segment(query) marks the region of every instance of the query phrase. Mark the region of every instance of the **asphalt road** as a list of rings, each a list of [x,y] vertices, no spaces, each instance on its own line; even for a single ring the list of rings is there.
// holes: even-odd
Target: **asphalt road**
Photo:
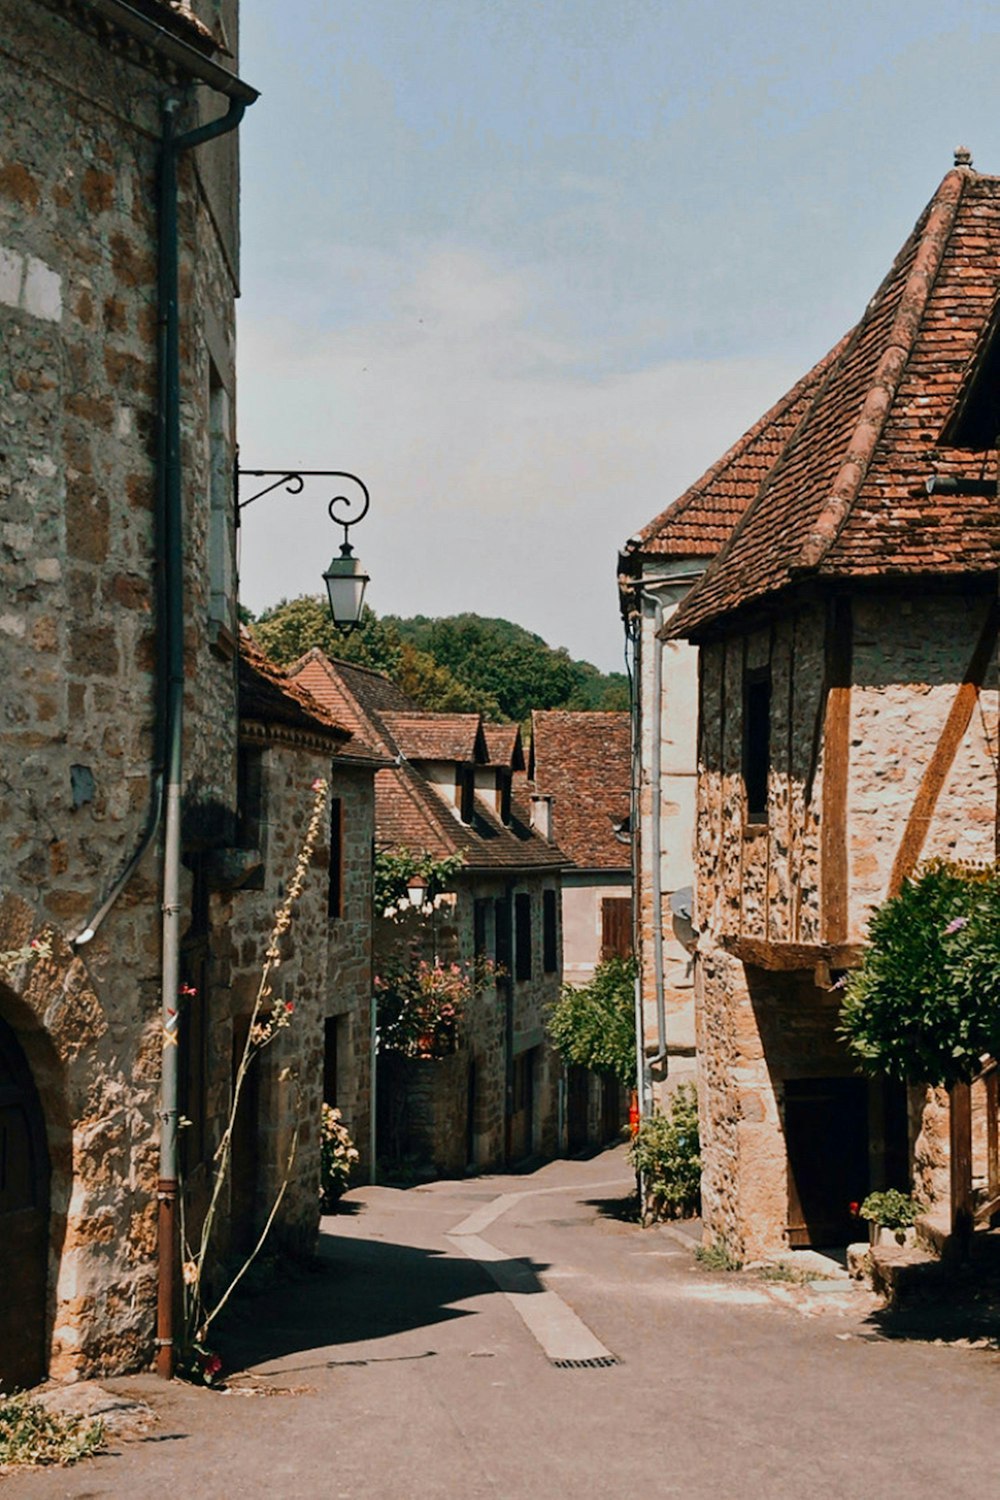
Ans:
[[[241,1304],[225,1353],[246,1371],[227,1395],[141,1378],[106,1382],[111,1391],[150,1403],[156,1419],[146,1432],[73,1469],[17,1474],[0,1482],[4,1500],[133,1496],[199,1500],[236,1496],[310,1500],[548,1500],[554,1496],[736,1497],[740,1500],[800,1500],[803,1494],[842,1500],[990,1497],[1000,1493],[995,1438],[1000,1410],[1000,1354],[961,1337],[962,1326],[924,1324],[918,1338],[878,1317],[870,1295],[837,1282],[771,1283],[752,1273],[707,1273],[674,1231],[641,1229],[614,1216],[630,1180],[620,1148],[585,1162],[555,1162],[528,1176],[480,1178],[410,1189],[366,1188],[350,1194],[342,1213],[324,1221],[321,1271]]]

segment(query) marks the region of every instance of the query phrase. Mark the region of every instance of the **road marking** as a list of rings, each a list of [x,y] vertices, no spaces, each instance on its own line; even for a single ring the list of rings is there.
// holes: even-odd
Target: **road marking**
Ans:
[[[512,1258],[462,1225],[462,1232],[447,1236],[461,1251],[481,1265],[493,1279],[549,1360],[614,1360],[614,1356],[556,1293],[545,1288],[537,1274],[524,1260]]]
[[[581,1191],[581,1183],[502,1194],[479,1208],[447,1233],[451,1236],[475,1235],[480,1233],[502,1215],[521,1201],[532,1197],[560,1193]],[[588,1193],[598,1190],[615,1187],[626,1191],[630,1186],[630,1182],[617,1178],[582,1185]]]

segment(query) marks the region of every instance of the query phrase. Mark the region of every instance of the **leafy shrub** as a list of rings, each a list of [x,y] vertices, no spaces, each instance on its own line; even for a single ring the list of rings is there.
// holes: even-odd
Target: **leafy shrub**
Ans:
[[[895,1189],[870,1193],[858,1208],[858,1216],[890,1230],[902,1230],[913,1225],[921,1211],[921,1205],[910,1195]]]
[[[359,1154],[342,1119],[340,1110],[325,1103],[322,1107],[321,1138],[321,1198],[325,1208],[331,1207],[348,1188],[352,1170],[359,1160]]]
[[[547,1027],[550,1040],[567,1062],[601,1073],[611,1073],[626,1087],[634,1081],[636,1069],[635,1011],[635,981],[637,966],[635,958],[612,957],[599,964],[590,983],[580,987],[564,984],[559,1000],[550,1013]]]
[[[927,864],[873,914],[869,927],[869,946],[861,967],[848,978],[840,1031],[867,1071],[938,1085],[972,1078],[980,1069],[982,1055],[1000,1053],[1000,865],[978,870],[937,860]]]
[[[69,1465],[100,1451],[106,1444],[106,1431],[102,1419],[51,1411],[26,1391],[0,1398],[0,1466]]]
[[[701,1162],[696,1089],[692,1083],[680,1084],[671,1098],[668,1112],[645,1117],[628,1152],[629,1163],[642,1175],[645,1188],[647,1214],[651,1217],[687,1217],[696,1213],[700,1205]]]

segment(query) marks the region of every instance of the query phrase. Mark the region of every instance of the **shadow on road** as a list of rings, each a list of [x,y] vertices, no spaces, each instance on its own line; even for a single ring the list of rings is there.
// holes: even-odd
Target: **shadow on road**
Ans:
[[[458,1306],[469,1299],[500,1291],[494,1279],[479,1265],[458,1252],[450,1253],[338,1233],[327,1228],[321,1235],[315,1269],[293,1282],[236,1302],[218,1333],[229,1368],[246,1368],[295,1353],[341,1348],[471,1316],[475,1310]],[[543,1263],[519,1260],[507,1263],[517,1274],[519,1291],[544,1291],[537,1274],[547,1268]]]
[[[636,1192],[632,1191],[622,1196],[582,1200],[585,1206],[595,1209],[600,1217],[630,1223],[640,1223],[639,1199]]]

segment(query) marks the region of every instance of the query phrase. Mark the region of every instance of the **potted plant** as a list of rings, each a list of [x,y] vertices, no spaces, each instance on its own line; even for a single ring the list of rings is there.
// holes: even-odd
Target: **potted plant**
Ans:
[[[922,1206],[913,1196],[895,1189],[870,1193],[858,1207],[858,1216],[868,1221],[869,1229],[869,1241],[872,1246],[891,1240],[900,1245],[912,1243],[914,1236],[914,1226]]]

